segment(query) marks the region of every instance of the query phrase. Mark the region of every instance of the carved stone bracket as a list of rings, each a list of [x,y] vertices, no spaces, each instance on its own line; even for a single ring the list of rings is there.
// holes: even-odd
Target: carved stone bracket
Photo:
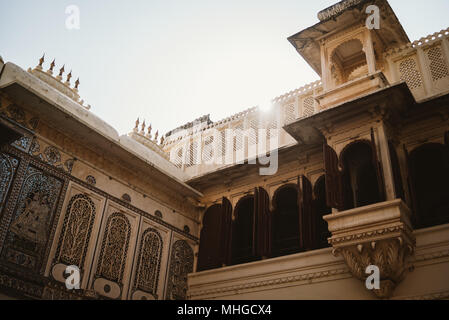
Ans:
[[[391,297],[395,288],[405,277],[410,267],[407,260],[414,253],[415,243],[410,222],[410,211],[401,200],[394,200],[341,212],[324,217],[328,223],[332,236],[328,241],[334,247],[333,254],[342,256],[353,276],[364,283],[371,273],[366,273],[367,267],[371,265],[378,267],[380,275],[380,288],[371,290],[379,298],[385,299]]]
[[[407,272],[410,268],[407,262],[407,258],[413,253],[413,246],[404,242],[402,238],[398,238],[383,240],[376,242],[365,243],[354,246],[340,248],[335,250],[335,254],[340,254],[344,259],[353,276],[364,282],[369,275],[365,272],[368,266],[373,265],[378,267],[380,271],[380,289],[373,289],[373,293],[378,297],[383,299],[391,297],[395,288],[405,277]]]

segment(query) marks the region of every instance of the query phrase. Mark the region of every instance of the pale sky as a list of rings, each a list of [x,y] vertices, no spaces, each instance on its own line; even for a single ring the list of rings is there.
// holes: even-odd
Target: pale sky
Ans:
[[[0,54],[4,60],[12,62],[23,68],[34,67],[45,51],[46,55],[45,69],[55,57],[58,70],[64,63],[66,72],[73,68],[74,80],[80,76],[80,96],[93,107],[91,111],[109,123],[122,134],[130,132],[137,117],[143,118],[162,134],[207,113],[216,121],[319,79],[286,39],[288,37],[318,22],[317,12],[337,2],[336,0],[219,0],[134,0],[126,1],[104,0],[0,0]],[[389,0],[391,5],[412,41],[448,27],[449,0]],[[65,12],[67,5],[77,5],[80,10],[80,30],[67,30],[65,21],[68,16]]]

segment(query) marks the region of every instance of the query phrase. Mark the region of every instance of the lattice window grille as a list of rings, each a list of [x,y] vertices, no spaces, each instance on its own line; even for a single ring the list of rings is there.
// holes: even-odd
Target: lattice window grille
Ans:
[[[445,61],[441,46],[435,46],[425,51],[428,58],[432,79],[435,82],[439,80],[444,78],[449,77],[449,73],[448,68]]]
[[[221,142],[221,153],[222,157],[225,157],[226,153],[226,131],[224,128],[221,132],[220,130]]]
[[[242,149],[243,147],[243,126],[241,123],[234,128],[235,137],[234,144],[234,151],[237,151]]]
[[[250,145],[254,145],[257,144],[258,140],[258,135],[259,123],[258,119],[250,119],[249,122],[249,143]]]
[[[210,136],[206,138],[204,142],[203,155],[203,159],[204,161],[208,161],[212,160],[213,156],[214,136]]]
[[[303,117],[307,117],[313,115],[314,113],[314,100],[312,96],[307,96],[303,101]]]
[[[181,147],[174,151],[173,155],[172,160],[176,167],[181,168],[182,166],[184,152],[183,147]]]
[[[198,142],[196,141],[190,142],[187,154],[187,166],[189,167],[198,164],[198,154],[197,156],[198,150]]]
[[[409,58],[400,62],[399,67],[400,77],[401,81],[405,81],[410,89],[412,90],[423,86],[423,81],[420,73],[417,68],[417,64],[414,58]]]
[[[284,123],[287,124],[293,122],[296,118],[295,111],[295,107],[294,103],[292,103],[285,106],[285,112],[284,110],[285,115],[285,119]]]

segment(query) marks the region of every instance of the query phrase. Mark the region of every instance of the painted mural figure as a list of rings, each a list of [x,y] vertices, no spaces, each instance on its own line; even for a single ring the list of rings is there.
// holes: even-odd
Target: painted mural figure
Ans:
[[[50,210],[47,196],[39,193],[35,193],[25,201],[25,208],[22,214],[17,217],[13,222],[11,226],[11,231],[20,237],[38,244],[44,244],[47,239],[46,231],[47,229],[47,222]]]

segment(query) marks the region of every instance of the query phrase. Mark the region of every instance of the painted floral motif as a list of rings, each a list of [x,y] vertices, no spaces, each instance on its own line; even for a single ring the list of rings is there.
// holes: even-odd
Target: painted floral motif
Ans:
[[[53,165],[61,161],[61,156],[59,152],[55,147],[50,146],[45,149],[44,153],[49,164]]]

